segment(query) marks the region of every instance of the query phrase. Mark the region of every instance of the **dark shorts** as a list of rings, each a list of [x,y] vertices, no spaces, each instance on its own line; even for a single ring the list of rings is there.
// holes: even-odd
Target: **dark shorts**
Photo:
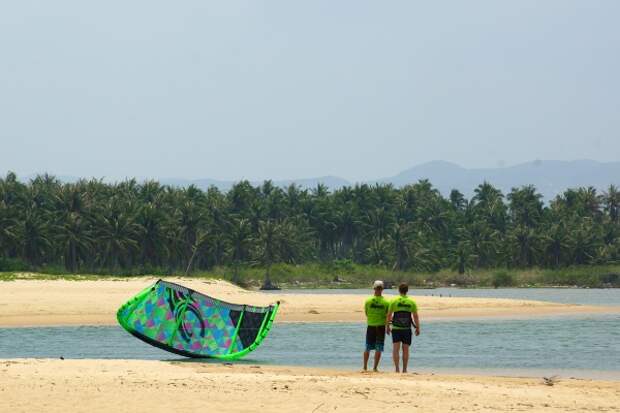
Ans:
[[[366,334],[366,351],[374,350],[379,352],[383,352],[384,348],[385,334],[385,326],[368,326]]]
[[[412,341],[412,330],[410,329],[393,329],[392,332],[392,342],[395,343],[400,342],[407,345],[411,345]]]

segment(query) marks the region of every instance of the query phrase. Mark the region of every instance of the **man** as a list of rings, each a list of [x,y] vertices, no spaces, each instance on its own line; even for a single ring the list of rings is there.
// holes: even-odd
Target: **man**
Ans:
[[[386,319],[389,306],[389,302],[382,296],[383,288],[383,282],[378,280],[373,283],[374,295],[365,301],[364,307],[367,320],[366,345],[366,349],[363,356],[364,364],[363,369],[367,372],[370,351],[375,350],[374,361],[373,371],[378,371],[378,366],[384,347]]]
[[[399,362],[401,346],[402,344],[402,355],[403,365],[402,372],[406,374],[409,358],[409,350],[412,340],[412,333],[411,326],[415,326],[415,334],[417,337],[420,333],[420,325],[416,303],[407,296],[408,286],[406,283],[400,283],[399,288],[400,296],[394,299],[390,304],[388,313],[386,318],[387,334],[390,335],[390,321],[392,325],[391,331],[393,344],[393,359],[396,373],[400,372],[400,362]]]

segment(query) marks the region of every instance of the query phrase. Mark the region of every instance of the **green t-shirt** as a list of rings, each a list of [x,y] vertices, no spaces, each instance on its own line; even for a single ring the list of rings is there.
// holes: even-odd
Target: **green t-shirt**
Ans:
[[[365,305],[365,313],[367,317],[367,322],[368,326],[384,326],[386,323],[386,318],[388,311],[389,305],[389,301],[382,296],[373,296],[366,300]]]
[[[389,312],[394,313],[398,312],[402,312],[409,313],[409,318],[411,317],[411,313],[417,312],[417,305],[413,300],[406,296],[402,296],[402,295],[391,301],[389,308]],[[393,325],[392,329],[405,329],[410,327],[401,327],[394,324],[394,314],[393,317]]]

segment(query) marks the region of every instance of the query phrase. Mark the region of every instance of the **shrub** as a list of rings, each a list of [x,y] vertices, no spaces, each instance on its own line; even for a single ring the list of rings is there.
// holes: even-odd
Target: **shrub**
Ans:
[[[29,270],[29,266],[19,259],[15,258],[4,258],[0,257],[0,271],[25,271]]]
[[[514,277],[511,273],[501,270],[503,271],[498,271],[493,274],[492,283],[493,287],[497,288],[500,287],[507,287],[514,286],[515,282]]]

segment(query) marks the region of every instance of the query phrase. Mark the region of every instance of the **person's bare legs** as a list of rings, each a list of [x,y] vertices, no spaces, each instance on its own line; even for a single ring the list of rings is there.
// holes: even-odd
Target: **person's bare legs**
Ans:
[[[367,371],[367,369],[369,358],[369,351],[365,351],[363,354],[363,370],[366,371]]]
[[[400,342],[396,342],[394,343],[393,344],[393,360],[395,368],[396,373],[400,372],[399,361],[400,346],[401,344]]]
[[[373,371],[377,372],[378,371],[378,367],[382,352],[378,351],[375,350],[374,360],[374,364]]]
[[[405,373],[407,372],[408,363],[409,359],[409,348],[410,346],[404,343],[403,344],[402,348],[403,354],[403,367],[402,372]]]

